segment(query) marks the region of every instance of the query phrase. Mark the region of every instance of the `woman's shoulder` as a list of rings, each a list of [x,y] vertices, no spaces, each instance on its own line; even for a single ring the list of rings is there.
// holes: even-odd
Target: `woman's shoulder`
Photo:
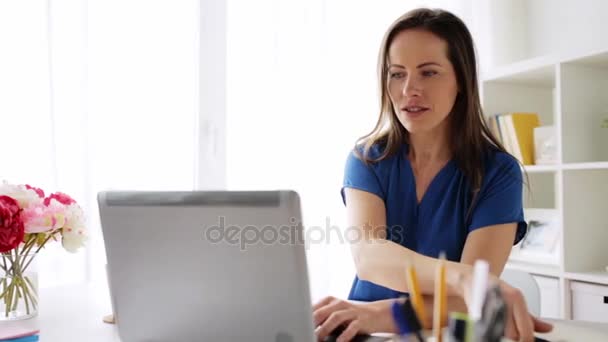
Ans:
[[[519,167],[519,163],[517,159],[512,155],[506,152],[499,150],[495,149],[491,149],[488,153],[487,163],[491,166],[504,167]]]
[[[385,156],[387,146],[380,144],[373,144],[367,147],[363,144],[355,146],[350,152],[347,159],[344,172],[344,186],[366,191],[375,194],[382,199],[386,201],[388,190],[389,179],[394,172],[396,165],[394,156]],[[344,199],[344,190],[342,190],[343,201]]]
[[[508,153],[500,150],[493,149],[488,152],[485,165],[486,169],[486,174],[490,177],[494,176],[507,175],[513,175],[519,177],[521,176],[521,172],[520,165],[518,161],[515,157]]]
[[[376,165],[385,165],[392,162],[402,149],[403,145],[393,148],[393,152],[383,157],[385,153],[390,147],[386,142],[382,141],[372,143],[367,149],[366,147],[366,142],[357,144],[350,152],[350,157],[354,157],[361,160],[365,160],[369,162],[369,164]]]

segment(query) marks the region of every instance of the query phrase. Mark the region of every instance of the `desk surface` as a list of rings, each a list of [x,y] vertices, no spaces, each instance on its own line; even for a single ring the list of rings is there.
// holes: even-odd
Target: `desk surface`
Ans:
[[[40,307],[39,316],[31,320],[10,322],[0,322],[0,331],[10,328],[22,327],[26,329],[40,329],[40,342],[80,342],[84,340],[92,342],[120,342],[117,331],[116,326],[108,324],[102,322],[102,317],[110,313],[110,302],[107,287],[90,285],[79,285],[65,286],[41,290]],[[538,335],[551,341],[608,341],[608,324],[554,320],[555,328],[551,334]]]
[[[107,287],[89,284],[85,285],[81,284],[44,289],[40,289],[40,302],[39,315],[35,318],[28,320],[9,322],[0,322],[0,332],[3,327],[10,324],[10,328],[19,327],[26,329],[40,329],[40,342],[79,342],[83,341],[98,342],[121,342],[115,325],[103,323],[102,317],[112,312]]]

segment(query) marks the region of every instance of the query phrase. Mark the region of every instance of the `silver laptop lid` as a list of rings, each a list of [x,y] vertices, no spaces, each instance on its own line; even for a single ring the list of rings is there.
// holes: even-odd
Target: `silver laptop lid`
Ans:
[[[314,336],[299,197],[294,191],[198,192],[112,192],[98,193],[98,201],[108,264],[108,277],[119,333],[123,342],[159,341],[315,341]]]

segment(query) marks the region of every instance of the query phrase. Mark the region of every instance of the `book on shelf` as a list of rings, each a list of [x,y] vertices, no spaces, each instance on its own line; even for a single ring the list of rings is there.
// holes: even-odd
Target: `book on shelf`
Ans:
[[[515,157],[524,165],[534,165],[534,152],[535,148],[534,141],[534,128],[539,127],[540,123],[539,117],[537,113],[513,112],[515,113],[500,113],[489,117],[489,127],[492,132],[501,142],[507,151]]]

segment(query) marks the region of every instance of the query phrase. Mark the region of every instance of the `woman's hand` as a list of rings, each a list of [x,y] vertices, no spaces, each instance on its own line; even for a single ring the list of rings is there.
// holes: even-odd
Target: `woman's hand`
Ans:
[[[507,307],[507,313],[504,336],[513,341],[534,342],[534,332],[544,333],[549,332],[553,329],[552,325],[535,317],[529,312],[526,301],[521,291],[505,282],[490,273],[488,281],[489,286],[498,286]],[[460,277],[456,283],[459,284],[457,290],[469,307],[472,299],[471,295],[473,274],[472,270],[466,272],[460,273]]]
[[[529,313],[525,299],[520,290],[509,285],[503,281],[500,281],[500,286],[501,292],[506,302],[508,310],[507,313],[507,319],[505,331],[505,337],[515,341],[519,341],[530,342],[534,341],[534,332],[540,332],[542,333],[549,332],[554,328],[551,324],[543,321],[535,317]]]
[[[387,301],[357,304],[332,297],[326,297],[313,306],[313,319],[316,329],[317,338],[321,341],[325,339],[331,332],[340,327],[344,328],[343,332],[338,336],[337,342],[348,341],[354,338],[356,334],[369,334],[380,331],[383,323],[390,323],[386,314],[390,314],[390,303]]]
[[[337,328],[341,327],[345,329],[338,338],[338,341],[349,341],[357,334],[370,334],[376,332],[395,332],[396,328],[392,319],[390,308],[392,300],[387,300],[367,303],[357,304],[331,297],[327,297],[313,306],[313,320],[317,328],[316,332],[318,339],[322,340]],[[553,327],[550,323],[545,322],[535,317],[529,313],[525,299],[520,290],[511,286],[495,277],[491,276],[490,283],[498,284],[507,306],[507,318],[505,330],[505,337],[515,341],[534,342],[534,332],[546,333],[551,331]]]

